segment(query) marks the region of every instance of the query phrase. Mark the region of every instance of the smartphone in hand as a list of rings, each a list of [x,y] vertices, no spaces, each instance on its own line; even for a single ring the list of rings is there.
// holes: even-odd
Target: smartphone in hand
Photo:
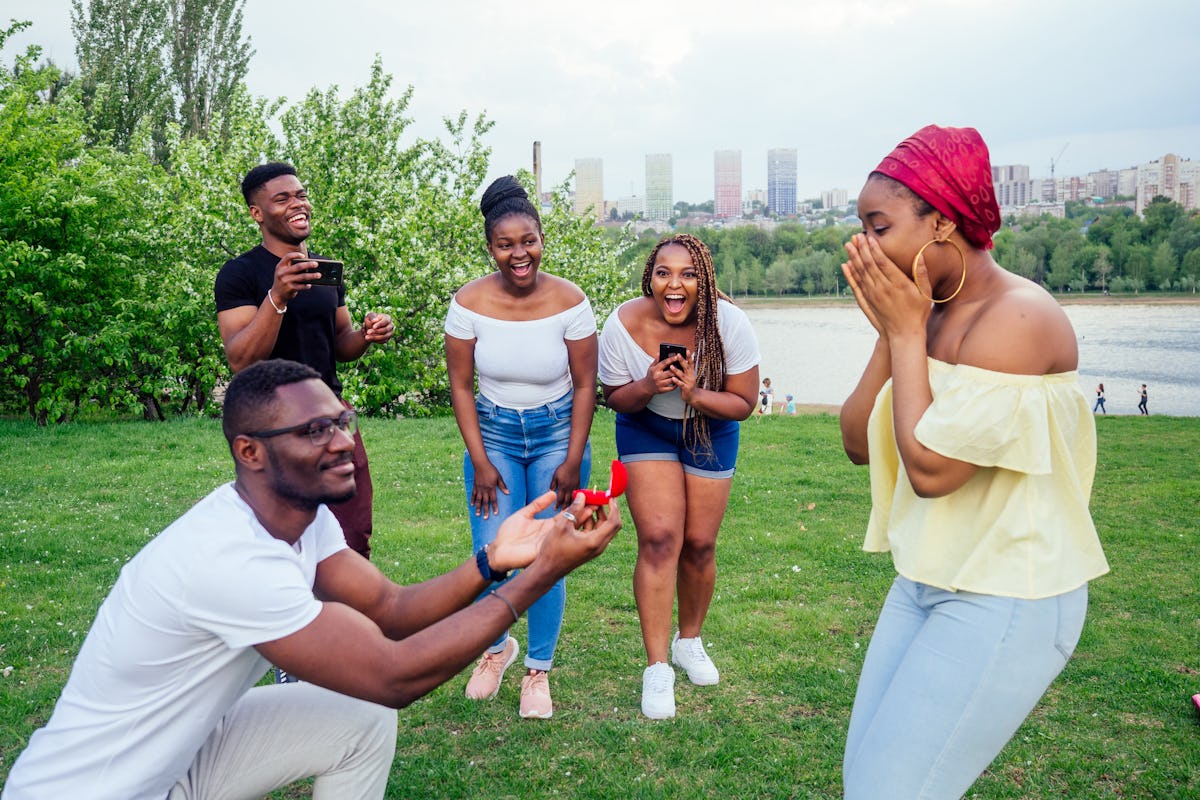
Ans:
[[[344,263],[338,260],[309,258],[305,260],[313,262],[316,266],[314,270],[321,274],[308,282],[313,285],[340,286],[344,285]]]
[[[665,361],[673,355],[679,354],[685,362],[687,358],[687,348],[682,345],[667,343],[660,343],[659,348],[659,362]]]

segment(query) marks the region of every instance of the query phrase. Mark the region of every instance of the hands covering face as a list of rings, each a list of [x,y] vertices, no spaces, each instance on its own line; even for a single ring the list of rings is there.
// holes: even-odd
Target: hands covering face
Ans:
[[[882,338],[914,332],[923,335],[931,306],[918,290],[918,284],[927,295],[931,290],[923,254],[914,265],[914,276],[911,280],[883,251],[877,239],[859,232],[845,246],[849,260],[842,264],[842,272],[854,293],[858,305]]]

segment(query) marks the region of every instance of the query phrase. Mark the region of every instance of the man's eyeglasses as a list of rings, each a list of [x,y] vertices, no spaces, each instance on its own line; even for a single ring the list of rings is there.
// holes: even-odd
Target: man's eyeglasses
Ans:
[[[291,433],[305,432],[314,446],[321,447],[329,443],[333,439],[335,427],[353,436],[358,431],[357,412],[348,410],[341,413],[336,419],[327,417],[318,418],[304,423],[283,428],[254,432],[249,432],[244,435],[254,438],[269,438]]]

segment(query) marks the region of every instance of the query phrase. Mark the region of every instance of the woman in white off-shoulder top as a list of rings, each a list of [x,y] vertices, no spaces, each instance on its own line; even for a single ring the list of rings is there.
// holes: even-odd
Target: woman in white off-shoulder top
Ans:
[[[590,467],[589,435],[596,395],[597,328],[589,300],[574,283],[539,270],[544,243],[539,214],[516,179],[508,175],[493,182],[480,200],[488,249],[497,270],[464,285],[453,297],[445,324],[445,345],[453,408],[465,444],[464,477],[475,551],[492,542],[503,519],[548,491],[556,492],[556,504],[541,514],[550,515],[572,503],[572,492],[588,483]],[[519,707],[522,718],[549,718],[553,710],[548,679],[563,620],[566,587],[561,580],[529,609],[529,639]],[[467,684],[466,695],[472,699],[491,699],[497,694],[504,671],[518,658],[519,642],[506,633],[484,654]]]

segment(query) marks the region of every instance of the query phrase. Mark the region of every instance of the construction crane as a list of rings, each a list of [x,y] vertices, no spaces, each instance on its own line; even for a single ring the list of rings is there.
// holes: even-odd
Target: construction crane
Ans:
[[[1052,193],[1052,200],[1057,202],[1058,198],[1058,188],[1055,179],[1055,166],[1060,161],[1063,154],[1069,145],[1068,141],[1061,149],[1056,157],[1050,159],[1050,189]],[[1042,192],[1043,199],[1045,199],[1045,191]]]
[[[1060,151],[1056,157],[1050,160],[1050,176],[1052,183],[1055,175],[1055,166],[1060,161],[1063,154],[1069,146],[1069,142],[1067,142]]]

